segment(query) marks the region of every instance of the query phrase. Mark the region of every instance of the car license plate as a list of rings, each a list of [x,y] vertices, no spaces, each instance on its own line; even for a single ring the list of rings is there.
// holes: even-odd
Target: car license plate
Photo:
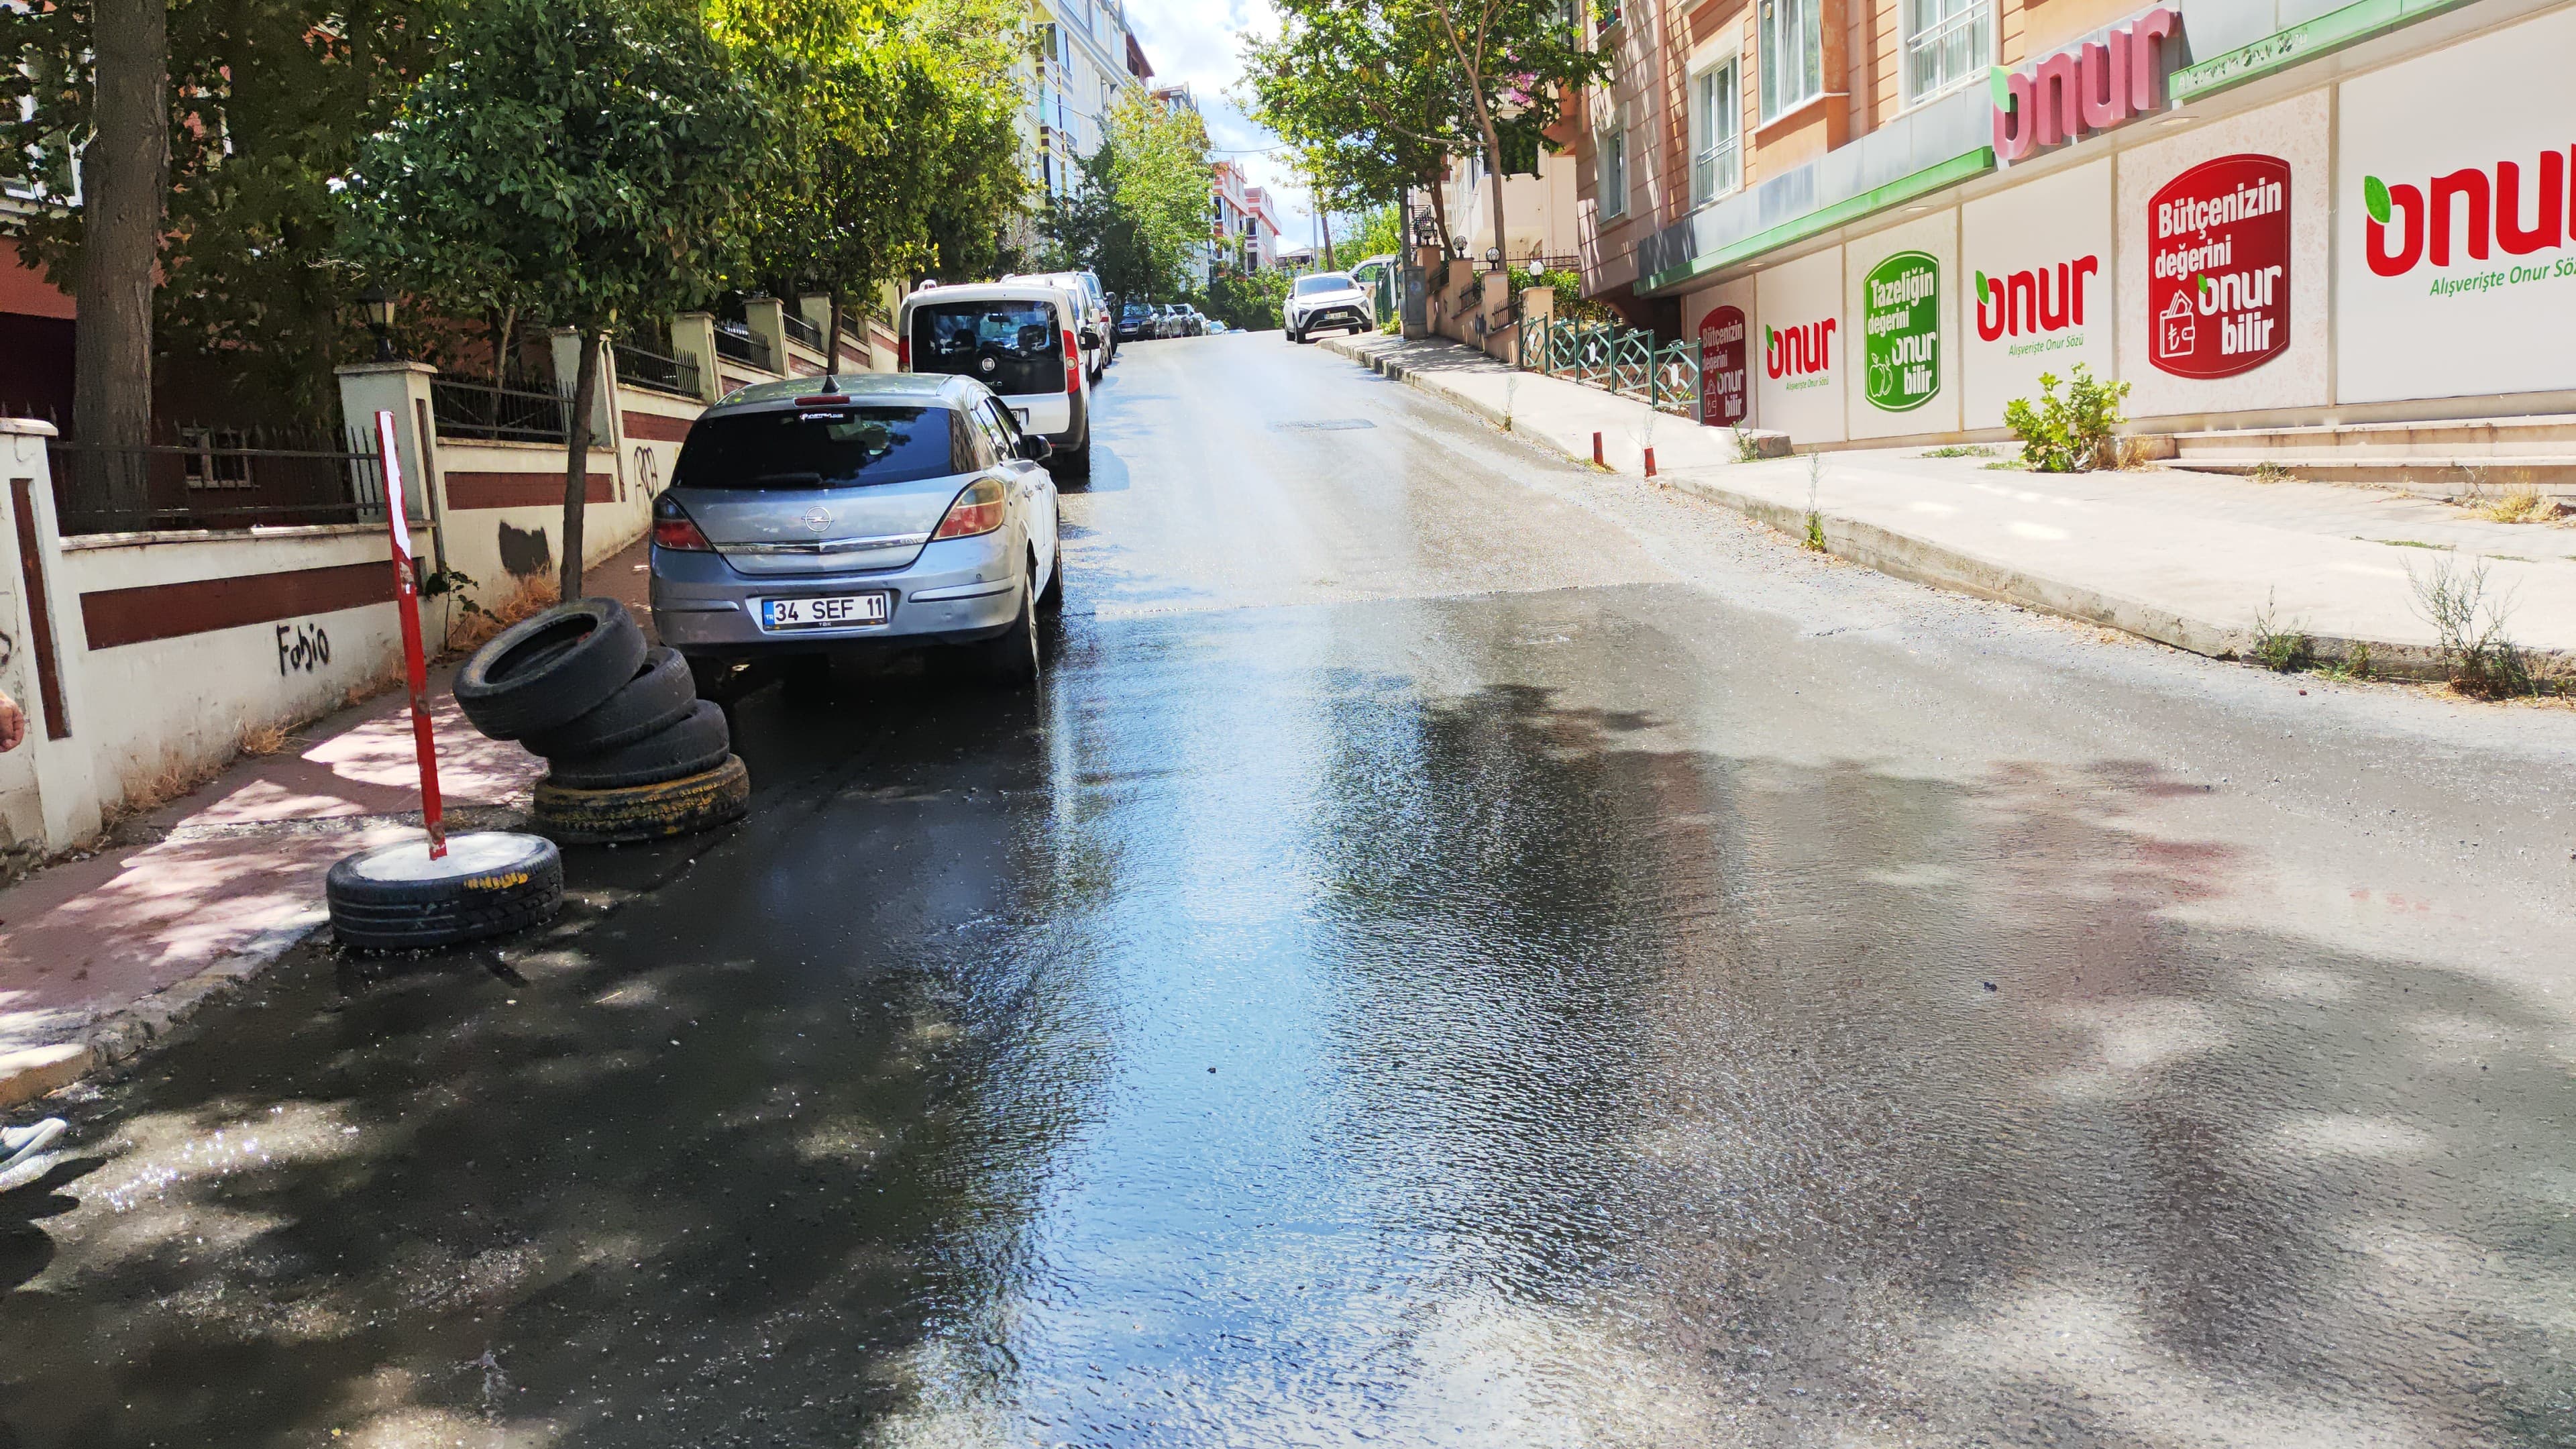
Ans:
[[[768,598],[758,601],[758,617],[764,632],[861,627],[887,622],[889,595],[879,592],[839,596]]]

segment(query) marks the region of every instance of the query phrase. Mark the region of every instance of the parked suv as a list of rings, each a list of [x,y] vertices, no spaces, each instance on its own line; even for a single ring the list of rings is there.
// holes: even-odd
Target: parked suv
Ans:
[[[1318,328],[1344,328],[1358,333],[1375,329],[1374,302],[1347,273],[1321,273],[1298,278],[1283,306],[1286,337],[1293,343],[1305,343]]]
[[[904,371],[972,377],[1000,396],[1023,431],[1044,435],[1052,445],[1059,474],[1086,477],[1090,467],[1090,396],[1084,351],[1103,344],[1085,319],[1082,295],[1044,282],[1013,282],[923,288],[905,299],[898,319],[899,365]]]
[[[809,377],[759,384],[731,394],[692,423],[667,489],[655,499],[649,571],[653,623],[661,640],[687,658],[704,687],[746,661],[807,659],[858,651],[964,645],[999,680],[1028,684],[1039,671],[1036,617],[1062,607],[1056,489],[1041,463],[1052,453],[983,383],[964,377],[861,374],[833,376],[831,392],[808,392],[823,380]]]

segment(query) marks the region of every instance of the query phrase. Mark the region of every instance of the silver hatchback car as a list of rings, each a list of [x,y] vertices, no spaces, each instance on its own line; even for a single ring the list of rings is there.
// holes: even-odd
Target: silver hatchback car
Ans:
[[[667,489],[655,502],[650,571],[651,612],[662,641],[688,658],[704,690],[745,662],[883,649],[965,645],[998,681],[1028,683],[1039,673],[1037,616],[1061,608],[1057,492],[1042,462],[1052,451],[1046,438],[1021,434],[1010,410],[972,378],[916,374],[873,374],[762,383],[727,396],[693,423]]]

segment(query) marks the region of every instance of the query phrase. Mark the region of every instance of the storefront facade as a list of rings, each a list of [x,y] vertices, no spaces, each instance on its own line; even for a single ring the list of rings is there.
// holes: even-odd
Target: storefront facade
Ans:
[[[2576,56],[2576,5],[2374,0],[2299,17],[2266,0],[2185,2],[2134,9],[1889,118],[1862,137],[1695,209],[1638,242],[1623,290],[1643,303],[1670,297],[1716,373],[1708,419],[1786,431],[1799,447],[2001,436],[2006,404],[2079,365],[2130,385],[2126,414],[2145,429],[2175,431],[2576,413],[2576,231],[2576,122],[2565,73]]]

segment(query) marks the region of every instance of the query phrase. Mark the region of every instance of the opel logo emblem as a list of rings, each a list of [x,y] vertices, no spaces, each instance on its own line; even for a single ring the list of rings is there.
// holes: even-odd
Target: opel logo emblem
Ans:
[[[801,521],[808,530],[817,535],[825,533],[831,526],[833,520],[831,514],[825,509],[819,506],[808,508],[801,516]]]
[[[997,360],[989,356],[980,361],[980,369],[989,374],[997,369]]]

